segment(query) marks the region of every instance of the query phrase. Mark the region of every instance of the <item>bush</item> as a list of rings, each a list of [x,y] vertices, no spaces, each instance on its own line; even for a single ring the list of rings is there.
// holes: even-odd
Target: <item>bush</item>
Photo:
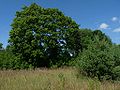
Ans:
[[[34,67],[30,64],[29,64],[26,62],[21,61],[19,57],[14,56],[11,51],[5,50],[1,50],[0,53],[0,69],[21,69],[32,68]]]
[[[11,64],[13,63],[11,63],[13,58],[12,52],[11,54],[10,52],[3,50],[1,50],[0,53],[0,69],[6,68],[4,69],[12,68]]]
[[[101,48],[98,48],[94,45],[96,44],[89,46],[90,47],[86,50],[85,50],[81,53],[79,55],[76,59],[77,63],[78,63],[77,65],[83,74],[84,74],[91,77],[96,77],[100,80],[119,80],[120,78],[120,49],[119,47],[114,45],[112,46],[106,47],[106,49],[101,50]]]
[[[31,65],[33,64],[28,64],[27,62],[23,61],[22,62],[18,56],[16,57],[14,57],[11,61],[11,69],[28,69],[35,68]]]

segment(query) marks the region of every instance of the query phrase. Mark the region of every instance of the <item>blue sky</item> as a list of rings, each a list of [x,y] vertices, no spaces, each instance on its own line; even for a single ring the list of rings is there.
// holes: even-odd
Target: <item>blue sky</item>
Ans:
[[[85,28],[94,29],[99,29],[105,33],[112,39],[113,43],[115,43],[120,44],[120,0],[1,0],[0,3],[0,42],[4,44],[4,48],[8,43],[7,43],[9,36],[9,31],[11,30],[11,26],[10,26],[15,16],[15,12],[19,10],[25,5],[27,5],[27,6],[34,2],[41,6],[45,8],[57,8],[63,12],[66,16],[69,16],[74,20],[80,25],[80,28]]]

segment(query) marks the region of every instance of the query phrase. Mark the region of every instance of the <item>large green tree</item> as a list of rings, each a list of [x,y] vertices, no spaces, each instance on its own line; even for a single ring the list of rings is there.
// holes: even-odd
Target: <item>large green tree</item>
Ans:
[[[69,45],[68,38],[74,31],[79,29],[79,25],[78,25],[69,17],[65,16],[62,12],[57,9],[52,9],[50,8],[46,9],[41,7],[34,3],[27,7],[26,5],[21,11],[17,11],[16,13],[16,17],[15,17],[11,26],[12,26],[12,30],[10,32],[10,36],[9,43],[12,49],[13,53],[21,59],[21,60],[38,67],[41,66],[49,66],[51,62],[51,64],[56,64],[56,62],[60,62],[60,60],[70,58],[71,51],[68,45]],[[64,62],[63,60],[62,62]]]

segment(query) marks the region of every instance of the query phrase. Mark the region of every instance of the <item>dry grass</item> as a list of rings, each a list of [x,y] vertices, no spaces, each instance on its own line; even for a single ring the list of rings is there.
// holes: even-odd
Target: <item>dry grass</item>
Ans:
[[[118,82],[119,83],[102,82],[102,83],[96,80],[95,80],[88,78],[82,76],[78,77],[78,74],[76,70],[74,69],[68,68],[70,69],[50,69],[52,70],[45,69],[27,70],[14,70],[0,71],[0,90],[120,90],[120,83]]]

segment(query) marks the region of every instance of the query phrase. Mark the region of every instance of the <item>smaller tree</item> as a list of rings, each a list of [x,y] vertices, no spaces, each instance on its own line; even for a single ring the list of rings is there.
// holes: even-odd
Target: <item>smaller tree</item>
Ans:
[[[10,50],[10,49],[5,48],[4,50],[1,43],[0,45],[0,69],[4,69],[2,68],[7,69],[9,69],[13,68],[14,64],[13,66],[13,62],[14,56]]]
[[[77,64],[80,70],[80,72],[83,72],[81,73],[90,77],[96,77],[100,80],[120,80],[120,49],[119,47],[115,45],[111,45],[106,42],[104,42],[104,44],[102,39],[100,42],[98,38],[97,41],[93,41],[88,47],[89,48],[85,50],[81,53],[80,53],[76,59],[76,60],[78,64]]]

